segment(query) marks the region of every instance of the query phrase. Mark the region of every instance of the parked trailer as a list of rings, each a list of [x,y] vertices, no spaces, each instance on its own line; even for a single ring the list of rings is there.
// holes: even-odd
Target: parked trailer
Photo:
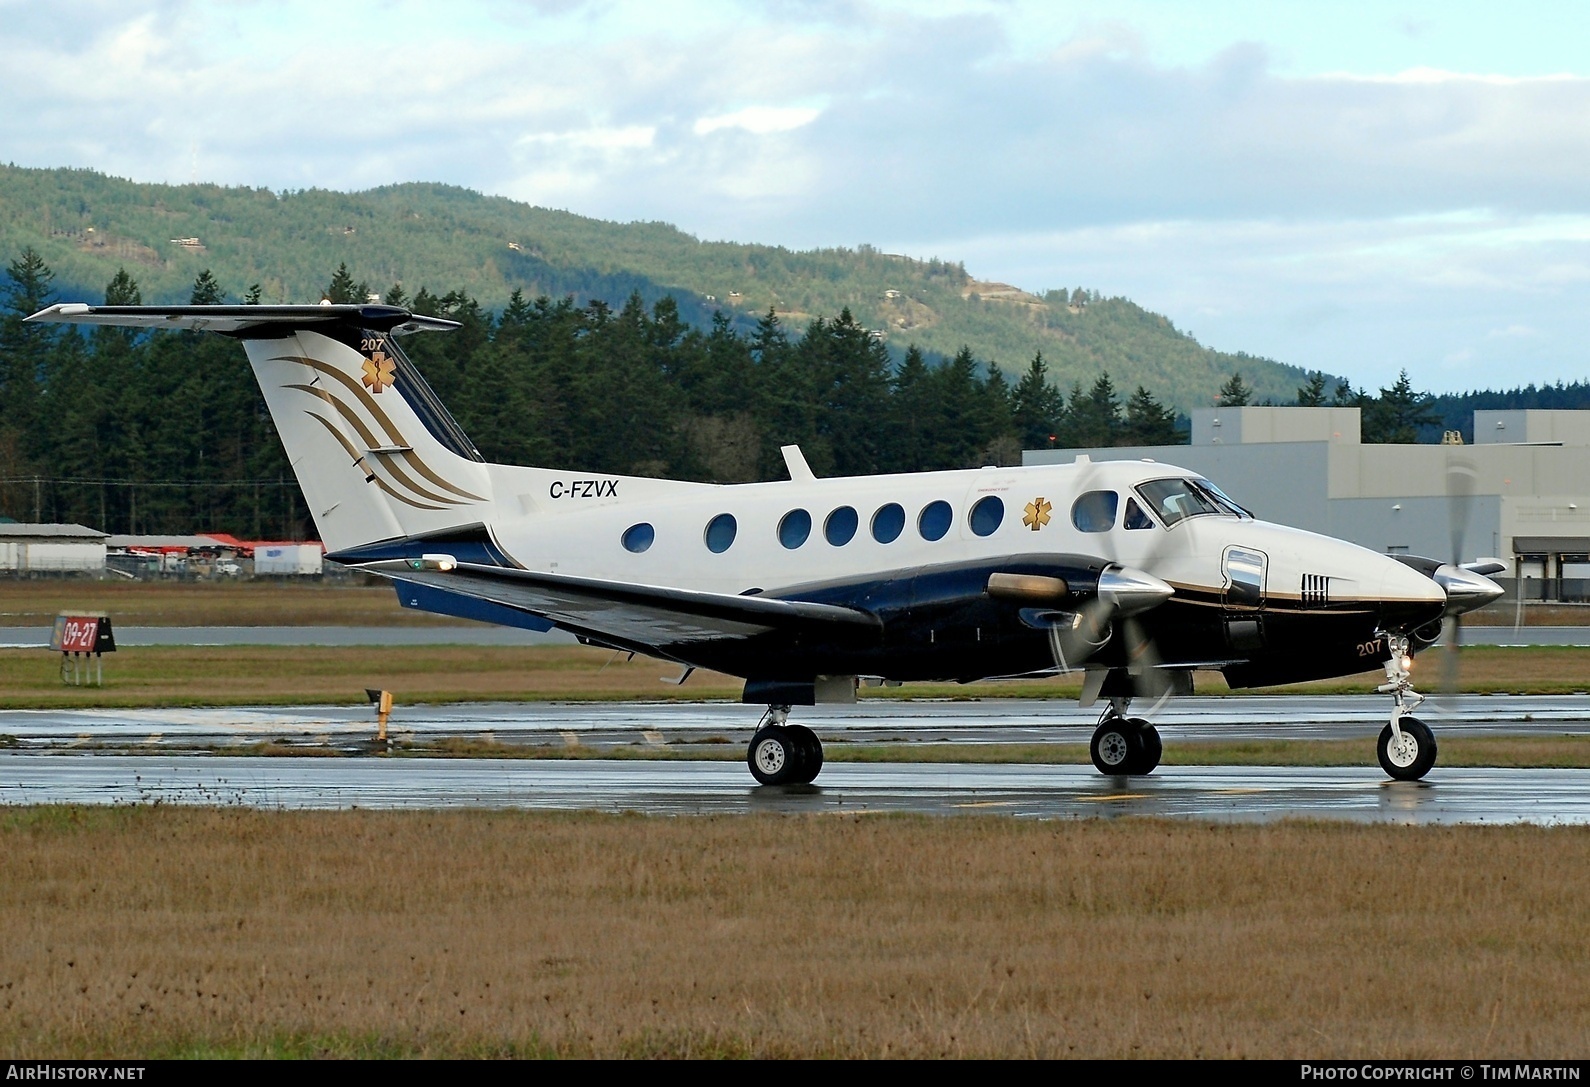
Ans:
[[[320,576],[323,572],[323,548],[318,542],[307,544],[269,545],[257,545],[254,552],[254,574],[268,576]]]

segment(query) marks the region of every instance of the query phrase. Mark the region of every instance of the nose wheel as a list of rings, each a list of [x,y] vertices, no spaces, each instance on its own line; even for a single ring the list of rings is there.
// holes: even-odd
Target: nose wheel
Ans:
[[[1386,774],[1396,780],[1413,781],[1421,779],[1434,765],[1437,754],[1437,745],[1432,731],[1419,719],[1405,715],[1398,723],[1400,727],[1394,732],[1390,723],[1381,730],[1377,745],[1378,761]]]
[[[1158,766],[1162,752],[1162,744],[1157,729],[1146,720],[1126,717],[1111,708],[1103,717],[1090,742],[1090,754],[1093,764],[1100,773],[1110,776],[1136,776],[1149,774]]]

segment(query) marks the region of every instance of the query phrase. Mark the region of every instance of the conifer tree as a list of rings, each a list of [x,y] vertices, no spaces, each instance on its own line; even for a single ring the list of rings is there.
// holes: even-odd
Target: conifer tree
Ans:
[[[1224,407],[1234,407],[1247,406],[1251,399],[1251,391],[1242,380],[1240,373],[1235,373],[1221,388],[1218,395],[1220,405]]]
[[[216,305],[225,303],[225,294],[209,269],[204,269],[196,279],[193,286],[189,302],[190,305]]]
[[[1035,356],[1014,391],[1012,406],[1012,423],[1023,448],[1034,449],[1047,448],[1056,443],[1065,405],[1063,395],[1047,381],[1047,364],[1040,351]]]
[[[1322,371],[1314,371],[1308,375],[1306,383],[1297,389],[1297,406],[1310,407],[1324,406],[1326,402],[1325,390],[1326,384],[1326,377]]]
[[[1148,446],[1177,444],[1176,420],[1175,413],[1158,402],[1143,386],[1139,384],[1127,404],[1121,444]]]

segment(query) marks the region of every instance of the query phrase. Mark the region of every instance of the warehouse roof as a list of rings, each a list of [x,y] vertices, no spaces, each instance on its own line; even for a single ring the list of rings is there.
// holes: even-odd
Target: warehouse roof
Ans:
[[[80,524],[63,524],[57,523],[37,524],[15,523],[0,523],[0,538],[36,538],[105,540],[108,534]]]

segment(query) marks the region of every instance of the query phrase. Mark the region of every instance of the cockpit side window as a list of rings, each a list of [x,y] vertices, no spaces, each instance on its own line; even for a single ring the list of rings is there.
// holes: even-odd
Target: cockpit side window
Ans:
[[[1139,485],[1136,489],[1156,515],[1169,527],[1188,517],[1213,514],[1235,516],[1190,480],[1183,477],[1150,481]]]
[[[1113,491],[1091,491],[1083,494],[1074,502],[1072,510],[1072,522],[1077,529],[1084,532],[1106,532],[1113,528],[1119,504],[1119,495]]]
[[[1137,530],[1154,528],[1154,522],[1149,516],[1138,504],[1135,498],[1128,497],[1124,519],[1124,527],[1128,530]]]

